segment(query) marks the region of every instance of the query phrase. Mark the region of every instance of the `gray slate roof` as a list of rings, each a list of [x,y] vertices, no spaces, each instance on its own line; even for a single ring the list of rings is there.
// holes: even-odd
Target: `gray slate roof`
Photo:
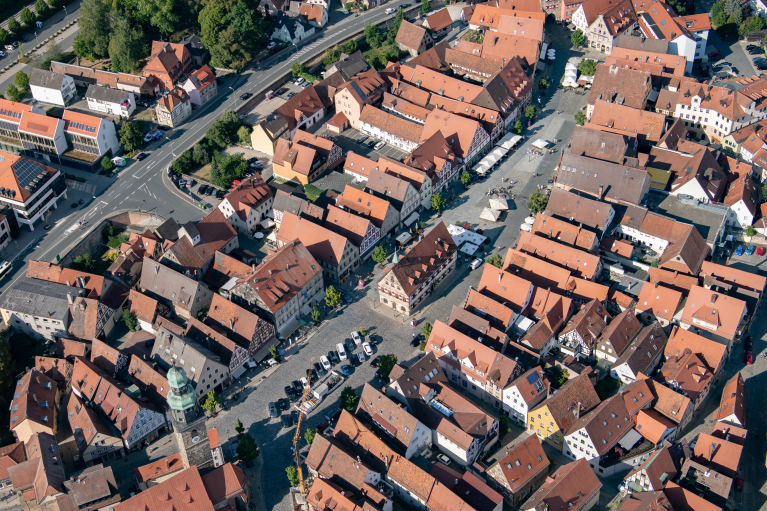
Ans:
[[[29,80],[29,86],[36,86],[51,89],[60,90],[66,75],[60,73],[38,69],[35,68],[30,75]]]
[[[223,370],[228,371],[228,367],[222,363],[219,357],[202,345],[183,336],[176,335],[162,326],[157,332],[155,344],[150,358],[166,371],[172,366],[183,360],[183,367],[188,377],[195,387],[198,383],[207,373],[205,369],[213,363],[219,364]]]
[[[73,298],[83,295],[84,289],[31,278],[23,276],[0,302],[0,308],[15,312],[37,316],[46,316],[52,319],[64,320],[70,315],[67,293],[71,293]]]
[[[180,305],[186,309],[190,309],[197,294],[202,284],[175,271],[151,259],[144,257],[140,285],[142,288],[172,302],[175,305]]]
[[[611,200],[625,202],[633,204],[640,204],[649,190],[651,177],[647,171],[582,156],[565,153],[562,158],[560,168],[557,175],[557,183],[580,190],[593,196],[599,196],[600,185],[602,186],[604,195]]]
[[[87,99],[91,98],[102,101],[119,104],[128,100],[130,92],[96,85],[89,85],[88,89],[85,96]]]
[[[623,48],[635,50],[652,52],[664,54],[668,53],[669,42],[664,39],[657,39],[634,36],[624,34],[619,36],[614,44],[614,48]]]

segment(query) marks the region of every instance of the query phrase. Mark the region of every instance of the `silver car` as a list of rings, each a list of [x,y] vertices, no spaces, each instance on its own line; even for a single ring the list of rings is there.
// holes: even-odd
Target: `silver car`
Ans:
[[[280,415],[279,412],[278,408],[275,402],[269,402],[268,406],[270,419],[271,418],[276,418]]]

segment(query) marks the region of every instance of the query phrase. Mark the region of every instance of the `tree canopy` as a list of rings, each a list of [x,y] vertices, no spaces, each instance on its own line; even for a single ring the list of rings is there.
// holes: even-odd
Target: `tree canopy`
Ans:
[[[388,377],[390,373],[393,368],[397,363],[398,359],[394,354],[388,354],[381,356],[377,366],[382,376]]]
[[[571,41],[574,47],[582,47],[584,43],[585,39],[583,33],[580,29],[578,29],[571,33]]]
[[[116,72],[133,73],[137,72],[140,68],[140,62],[150,50],[144,34],[138,27],[132,26],[130,21],[127,15],[123,13],[115,13],[113,16],[113,22],[111,38],[108,46],[108,50],[111,61],[112,71]]]
[[[200,37],[210,53],[212,64],[217,67],[233,68],[238,70],[243,68],[250,58],[252,53],[258,46],[263,38],[268,27],[268,23],[258,9],[258,2],[253,0],[241,0],[235,3],[228,0],[208,0],[199,15]]]
[[[583,59],[578,65],[578,71],[582,74],[589,76],[593,76],[596,71],[597,62],[592,59]]]
[[[109,5],[101,0],[83,0],[80,6],[78,21],[78,31],[74,43],[74,51],[78,56],[92,60],[107,56],[111,29]]]
[[[218,396],[216,392],[212,389],[208,391],[207,396],[205,400],[202,405],[203,409],[211,414],[215,412],[219,402]]]
[[[530,194],[528,204],[527,202],[527,207],[533,215],[541,212],[545,210],[548,200],[548,196],[540,190],[537,190]]]
[[[341,406],[344,409],[353,413],[356,409],[359,398],[355,393],[353,388],[347,385],[342,391],[340,396]]]
[[[245,433],[240,439],[236,450],[239,460],[246,462],[256,459],[261,454],[254,439],[249,433]]]
[[[129,308],[123,309],[122,317],[126,325],[131,332],[135,332],[139,330],[138,322],[135,316],[131,312]]]
[[[121,126],[118,135],[120,144],[121,144],[126,152],[131,152],[140,148],[143,140],[143,121],[132,122],[130,121],[124,121]]]

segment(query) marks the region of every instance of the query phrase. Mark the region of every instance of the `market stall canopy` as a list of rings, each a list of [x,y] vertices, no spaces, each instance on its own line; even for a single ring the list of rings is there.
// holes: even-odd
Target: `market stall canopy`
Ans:
[[[402,244],[406,244],[408,242],[412,239],[412,237],[408,232],[404,232],[397,236],[396,239],[397,241]]]
[[[460,250],[460,252],[466,253],[468,255],[474,255],[474,253],[478,250],[479,246],[471,243],[466,243]]]
[[[538,139],[532,143],[537,148],[542,149],[546,148],[549,144],[548,140],[542,139]]]
[[[480,215],[480,219],[495,222],[499,219],[501,215],[501,211],[495,210],[489,208],[485,208]]]
[[[531,216],[526,218],[525,219],[525,223],[530,224],[528,225],[533,225],[535,222],[535,217]]]
[[[419,214],[416,212],[412,214],[405,220],[404,225],[409,226],[415,222],[419,218]]]
[[[523,137],[519,135],[513,135],[509,134],[502,138],[499,142],[500,147],[510,150],[514,148],[522,139]]]
[[[523,231],[527,232],[531,232],[532,231],[532,227],[530,225],[526,224],[521,224],[520,229]]]
[[[455,243],[459,246],[465,242],[472,243],[476,245],[483,245],[487,237],[484,236],[475,232],[453,224],[451,224],[446,227],[448,227],[448,231],[451,235]]]
[[[490,208],[494,210],[508,210],[508,204],[505,198],[490,198]]]

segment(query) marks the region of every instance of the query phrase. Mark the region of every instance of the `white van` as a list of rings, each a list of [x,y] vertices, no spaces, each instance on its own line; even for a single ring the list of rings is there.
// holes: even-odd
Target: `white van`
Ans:
[[[347,360],[347,357],[343,344],[339,343],[336,346],[339,357],[341,361],[343,361]]]
[[[385,11],[386,14],[391,14],[395,12],[397,10],[393,8],[387,8]]]

